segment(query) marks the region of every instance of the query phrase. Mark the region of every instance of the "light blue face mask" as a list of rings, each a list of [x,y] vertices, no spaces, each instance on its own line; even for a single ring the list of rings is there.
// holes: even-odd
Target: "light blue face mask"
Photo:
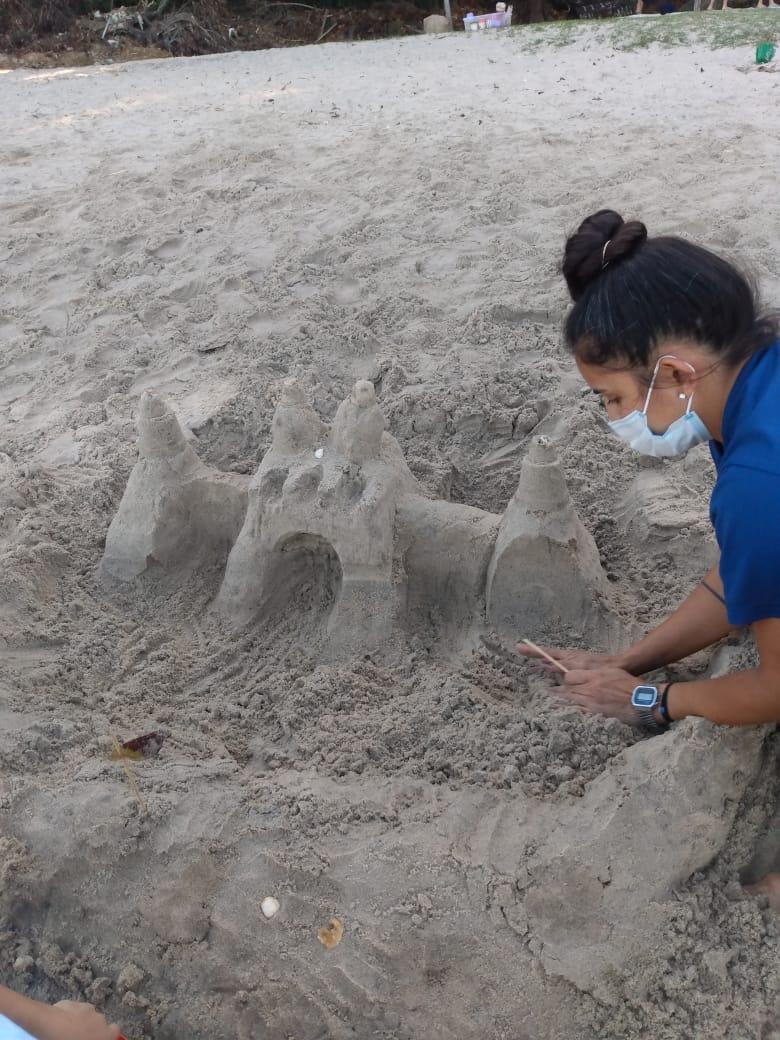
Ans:
[[[692,408],[693,394],[689,398],[685,413],[671,424],[663,434],[656,434],[648,427],[647,410],[661,362],[667,359],[680,360],[672,355],[665,355],[659,358],[654,370],[642,411],[635,410],[623,418],[609,422],[609,427],[634,450],[642,454],[659,458],[664,458],[682,455],[693,447],[709,439],[710,435],[702,420]],[[696,368],[684,361],[694,374]]]

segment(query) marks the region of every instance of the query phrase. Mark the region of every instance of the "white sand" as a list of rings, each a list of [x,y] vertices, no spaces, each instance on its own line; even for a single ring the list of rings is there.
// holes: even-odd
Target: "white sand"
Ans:
[[[193,359],[193,348],[241,329],[251,338],[293,328],[312,314],[312,299],[329,292],[333,301],[377,306],[407,294],[437,309],[435,358],[445,349],[454,327],[483,302],[496,301],[557,319],[566,301],[556,269],[564,234],[584,215],[603,203],[643,218],[653,232],[686,233],[752,263],[771,297],[780,298],[776,181],[780,78],[737,71],[751,56],[743,51],[613,52],[583,45],[528,55],[511,39],[490,40],[456,37],[331,46],[71,70],[15,71],[0,76],[0,192],[4,221],[2,344],[6,364],[3,397],[16,434],[35,429],[46,437],[68,425],[83,382],[116,372],[116,360],[153,344],[144,383],[161,385],[171,364],[201,385],[224,366],[222,358]],[[415,307],[400,309],[382,335],[400,339],[422,316]],[[235,283],[254,271],[254,288]]]
[[[771,744],[693,724],[637,748],[626,730],[541,707],[540,681],[523,666],[507,678],[488,661],[430,661],[422,636],[401,665],[358,661],[341,669],[316,666],[285,633],[222,634],[205,610],[213,582],[106,595],[95,576],[104,538],[135,457],[134,414],[143,389],[169,398],[209,464],[248,475],[267,446],[276,383],[294,372],[323,416],[330,419],[354,379],[368,376],[415,473],[430,493],[501,512],[514,488],[531,429],[544,430],[560,450],[574,499],[599,548],[627,626],[654,622],[694,583],[711,551],[706,511],[709,468],[703,452],[661,470],[642,468],[608,435],[558,342],[566,298],[557,267],[566,233],[593,209],[609,205],[661,232],[685,234],[751,264],[769,300],[780,301],[779,76],[751,71],[747,49],[614,52],[585,31],[575,46],[524,53],[520,37],[414,39],[101,67],[0,73],[0,457],[2,522],[0,760],[1,976],[41,997],[74,993],[107,1005],[132,1037],[369,1037],[437,1039],[767,1037],[777,986],[776,940],[767,910],[740,895],[737,873],[752,857],[777,797]],[[159,760],[136,765],[151,817],[141,820],[120,770],[107,760],[108,733],[131,737],[152,728],[166,736]],[[339,949],[325,953],[315,935],[333,914],[347,923]],[[652,843],[661,803],[671,813],[668,842]],[[637,913],[635,876],[651,887],[653,905]],[[272,895],[282,906],[272,921],[261,920],[260,901]],[[636,787],[647,793],[639,808],[622,794]]]

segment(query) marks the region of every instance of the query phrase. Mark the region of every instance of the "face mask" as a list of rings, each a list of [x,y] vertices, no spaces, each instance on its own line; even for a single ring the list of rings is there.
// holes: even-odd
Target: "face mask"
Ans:
[[[701,419],[692,409],[693,395],[689,398],[685,413],[671,424],[663,434],[656,434],[648,427],[647,410],[661,362],[675,356],[665,355],[657,361],[642,411],[635,410],[621,419],[609,422],[609,427],[634,450],[645,455],[662,458],[682,455],[693,447],[709,439],[710,435]],[[694,367],[690,364],[691,371],[695,373]]]

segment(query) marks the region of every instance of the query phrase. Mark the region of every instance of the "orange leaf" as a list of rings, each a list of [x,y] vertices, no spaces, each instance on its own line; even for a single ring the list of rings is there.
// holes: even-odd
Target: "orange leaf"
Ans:
[[[341,942],[344,932],[344,927],[341,921],[333,916],[330,921],[328,927],[321,927],[318,931],[317,935],[320,942],[329,950],[333,949]]]

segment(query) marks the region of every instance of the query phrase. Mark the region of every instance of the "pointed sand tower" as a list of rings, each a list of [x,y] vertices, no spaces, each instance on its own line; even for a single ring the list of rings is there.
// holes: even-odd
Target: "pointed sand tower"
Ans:
[[[547,439],[540,436],[534,440],[522,468],[518,489],[510,501],[500,526],[492,559],[488,568],[486,605],[488,622],[508,638],[526,637],[565,645],[582,638],[601,640],[605,635],[605,615],[601,604],[607,593],[607,583],[595,542],[576,514],[555,452]]]
[[[143,394],[139,409],[139,459],[132,471],[117,513],[108,530],[102,565],[105,575],[125,581],[133,580],[155,563],[169,569],[211,560],[230,548],[240,528],[246,506],[246,490],[236,478],[211,469],[200,460],[187,442],[175,415],[166,403],[150,394]]]

